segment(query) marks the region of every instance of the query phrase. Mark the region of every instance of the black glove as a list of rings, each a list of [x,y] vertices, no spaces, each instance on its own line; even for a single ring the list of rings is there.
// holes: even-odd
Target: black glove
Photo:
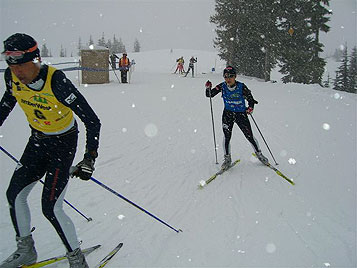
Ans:
[[[96,151],[95,153],[85,153],[83,160],[79,162],[76,166],[76,170],[72,173],[72,176],[74,176],[78,177],[83,180],[89,180],[91,177],[95,169],[94,167],[95,161],[95,159],[97,155]]]

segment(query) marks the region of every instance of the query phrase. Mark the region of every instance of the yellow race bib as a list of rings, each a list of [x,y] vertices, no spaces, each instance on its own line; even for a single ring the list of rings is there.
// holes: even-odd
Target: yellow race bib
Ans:
[[[53,93],[51,85],[52,76],[56,69],[48,65],[48,71],[45,83],[41,91],[33,90],[20,82],[16,76],[12,73],[13,82],[12,87],[12,93],[23,110],[31,127],[42,132],[49,134],[54,134],[62,131],[68,128],[71,124],[73,120],[73,113],[71,109],[59,102]]]

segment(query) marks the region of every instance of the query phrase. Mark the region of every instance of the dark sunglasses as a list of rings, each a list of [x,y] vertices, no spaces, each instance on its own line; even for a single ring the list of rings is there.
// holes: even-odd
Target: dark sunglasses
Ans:
[[[226,74],[225,73],[224,78],[232,78],[236,76],[233,74]]]

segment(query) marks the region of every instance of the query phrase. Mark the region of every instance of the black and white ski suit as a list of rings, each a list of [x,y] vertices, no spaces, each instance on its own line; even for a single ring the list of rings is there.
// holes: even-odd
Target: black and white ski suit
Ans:
[[[254,105],[258,103],[252,96],[251,92],[245,84],[240,82],[236,81],[234,86],[231,89],[226,82],[222,82],[212,89],[206,88],[206,97],[215,97],[218,93],[222,93],[222,97],[224,102],[224,108],[222,116],[222,126],[224,135],[224,139],[223,143],[225,156],[231,153],[230,148],[230,142],[232,134],[233,126],[235,122],[239,127],[247,139],[251,144],[256,152],[260,151],[258,141],[254,138],[252,130],[246,111],[247,109],[245,101],[247,101],[249,107],[254,108]]]
[[[69,170],[71,166],[76,152],[78,135],[78,127],[73,112],[79,117],[86,127],[86,151],[97,151],[101,123],[98,118],[83,96],[67,78],[63,72],[47,65],[42,65],[38,77],[30,84],[26,85],[21,83],[7,67],[5,74],[6,89],[0,103],[0,127],[17,103],[18,103],[24,111],[29,122],[31,130],[31,135],[19,163],[14,172],[6,192],[12,221],[17,237],[23,237],[31,234],[30,211],[27,202],[27,197],[37,182],[45,175],[41,201],[43,213],[54,227],[68,251],[72,251],[79,247],[75,228],[71,220],[64,212],[62,207],[65,193],[69,178]]]

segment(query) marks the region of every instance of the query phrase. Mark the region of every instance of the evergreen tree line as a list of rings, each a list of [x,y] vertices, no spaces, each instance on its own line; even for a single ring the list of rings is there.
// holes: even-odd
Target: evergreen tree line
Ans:
[[[356,46],[353,48],[350,56],[348,55],[347,44],[343,50],[341,59],[340,61],[340,65],[336,72],[336,77],[333,82],[333,89],[335,90],[344,91],[352,93],[357,93],[357,50]],[[329,88],[330,82],[329,76],[326,82],[325,81],[325,86]]]
[[[103,32],[101,38],[97,40],[97,43],[94,43],[92,35],[90,35],[89,40],[85,45],[82,44],[82,40],[80,36],[79,38],[77,47],[78,51],[77,55],[80,55],[80,49],[82,49],[91,45],[95,45],[105,47],[109,49],[110,53],[115,53],[115,54],[127,52],[124,44],[121,38],[118,39],[114,34],[112,41],[111,39],[105,40],[105,37]],[[43,44],[41,50],[41,57],[52,57],[52,55],[51,50],[48,49],[46,44]],[[139,39],[135,39],[133,47],[133,52],[140,52],[141,48],[141,46],[138,40]],[[67,50],[63,48],[62,44],[61,47],[59,54],[60,57],[67,57]],[[71,52],[71,57],[73,56]]]
[[[215,9],[215,14],[210,17],[210,21],[216,25],[216,38],[213,43],[219,50],[220,57],[230,65],[235,66],[240,74],[257,77],[269,82],[271,70],[278,64],[283,75],[282,79],[284,83],[292,82],[309,84],[314,83],[322,84],[322,79],[326,62],[318,54],[323,51],[323,45],[319,40],[319,31],[328,32],[330,28],[326,23],[330,20],[330,12],[327,8],[329,4],[329,0],[229,0],[216,0]]]

